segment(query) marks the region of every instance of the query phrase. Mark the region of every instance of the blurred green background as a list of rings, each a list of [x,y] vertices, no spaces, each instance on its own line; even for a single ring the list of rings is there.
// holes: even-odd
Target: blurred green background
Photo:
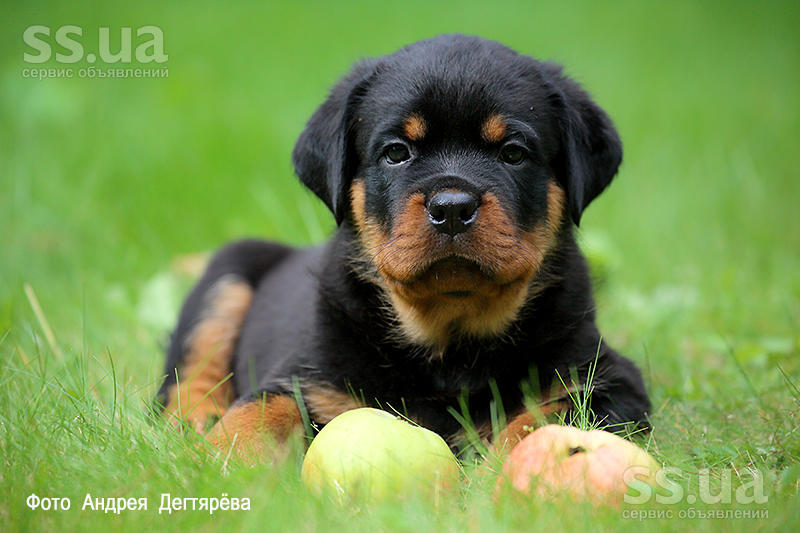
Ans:
[[[537,2],[521,3],[407,2],[402,4],[303,2],[292,4],[138,3],[126,5],[27,2],[5,7],[0,36],[0,227],[3,233],[0,260],[0,327],[7,329],[28,305],[19,306],[22,282],[31,283],[66,340],[79,341],[82,321],[99,345],[129,351],[134,322],[117,323],[126,303],[137,304],[143,284],[180,254],[211,249],[239,235],[258,235],[299,244],[322,240],[333,229],[330,215],[295,180],[288,156],[297,135],[330,86],[359,57],[389,53],[401,45],[444,32],[465,32],[500,41],[526,54],[563,63],[615,120],[625,145],[625,161],[615,184],[589,209],[582,229],[614,264],[611,278],[654,302],[639,302],[643,307],[695,305],[703,319],[682,324],[684,337],[788,335],[797,332],[800,288],[800,184],[797,160],[800,46],[796,35],[799,20],[797,3],[714,2]],[[22,32],[31,24],[82,26],[86,53],[97,49],[97,27],[111,27],[112,51],[118,46],[120,26],[158,25],[163,31],[168,79],[23,79],[23,51]],[[624,301],[600,298],[601,318],[635,345],[662,343],[657,333],[636,329]],[[156,353],[140,353],[141,370],[157,367]],[[679,311],[670,320],[688,318]]]
[[[289,153],[305,122],[331,86],[357,58],[388,53],[405,44],[441,33],[461,32],[498,40],[524,53],[563,63],[615,120],[626,148],[618,178],[584,215],[581,239],[599,277],[598,302],[600,322],[608,339],[643,367],[666,436],[686,438],[683,453],[700,458],[713,452],[692,449],[696,424],[708,424],[702,438],[762,442],[770,455],[765,429],[754,424],[753,398],[781,413],[793,405],[778,367],[795,379],[800,373],[800,178],[798,160],[800,132],[800,4],[796,2],[429,2],[304,2],[292,3],[140,2],[130,3],[4,2],[0,22],[0,350],[8,360],[46,358],[47,345],[22,286],[31,285],[63,351],[114,355],[118,375],[144,402],[160,379],[162,342],[191,279],[179,259],[243,236],[259,236],[299,244],[322,241],[333,229],[332,216],[294,179]],[[112,50],[118,47],[119,28],[155,25],[163,29],[168,79],[24,79],[23,51],[22,32],[32,24],[83,27],[86,52],[96,52],[97,27],[111,27]],[[22,408],[27,388],[0,395],[3,410]],[[717,415],[731,412],[738,432],[722,435]],[[790,452],[769,464],[798,459],[797,433],[789,430]],[[797,427],[795,410],[789,417],[773,416],[767,427]],[[714,459],[746,456],[738,444]],[[694,418],[686,427],[674,422],[677,411]],[[3,384],[17,382],[19,374],[6,370]]]

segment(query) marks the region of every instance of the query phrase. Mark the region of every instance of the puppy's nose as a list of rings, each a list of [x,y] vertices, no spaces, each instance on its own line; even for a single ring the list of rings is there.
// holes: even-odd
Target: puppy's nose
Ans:
[[[468,193],[460,191],[443,191],[437,193],[430,198],[427,205],[428,216],[431,223],[439,232],[454,236],[467,230],[477,218],[478,198]]]

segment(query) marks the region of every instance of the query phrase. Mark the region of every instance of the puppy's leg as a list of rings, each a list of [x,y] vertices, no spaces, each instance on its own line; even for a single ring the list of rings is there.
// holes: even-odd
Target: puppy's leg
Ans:
[[[172,335],[166,363],[166,377],[157,397],[174,424],[179,425],[185,421],[197,431],[202,431],[212,417],[221,417],[235,397],[231,376],[234,348],[252,301],[254,287],[263,274],[285,255],[287,248],[259,241],[241,241],[223,248],[211,261],[206,271],[185,302],[175,331]]]
[[[293,436],[301,434],[303,427],[301,415],[295,400],[286,395],[264,395],[260,398],[238,402],[229,409],[221,419],[209,432],[206,437],[211,444],[226,454],[235,454],[246,463],[252,464],[269,460],[282,460],[286,454],[285,442]]]
[[[634,425],[645,430],[649,429],[647,415],[650,405],[640,372],[631,361],[623,357],[603,343],[596,364],[592,361],[576,369],[580,385],[575,390],[571,386],[572,393],[577,395],[588,394],[588,406],[596,423],[613,431],[621,430],[626,425]],[[552,400],[542,405],[534,412],[526,410],[512,418],[506,427],[494,442],[495,452],[509,451],[533,429],[541,425],[545,417],[560,412],[566,412],[575,409],[569,393],[560,385],[554,383],[548,395]],[[590,366],[594,366],[592,373],[591,390],[585,392]],[[570,371],[559,372],[563,376],[570,376]]]
[[[184,348],[176,381],[167,390],[166,411],[173,417],[172,422],[177,425],[185,420],[195,431],[202,432],[210,416],[221,417],[233,399],[234,393],[230,378],[233,350],[245,317],[251,305],[253,291],[250,285],[237,276],[227,275],[218,279],[206,292],[205,305],[198,313],[199,319],[183,342]]]
[[[650,430],[650,425],[647,416],[651,406],[641,374],[637,367],[632,362],[609,347],[603,345],[604,354],[598,359],[590,402],[590,406],[600,426],[609,426],[611,431],[621,430],[626,425],[632,425],[644,430]]]

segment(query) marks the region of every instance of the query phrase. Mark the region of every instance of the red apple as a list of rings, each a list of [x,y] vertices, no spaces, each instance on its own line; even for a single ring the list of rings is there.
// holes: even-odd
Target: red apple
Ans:
[[[619,505],[628,488],[628,484],[635,477],[638,481],[652,484],[660,466],[647,452],[631,442],[608,432],[599,430],[583,431],[576,428],[556,425],[547,425],[534,431],[513,448],[503,466],[503,475],[498,480],[496,490],[501,490],[507,480],[514,489],[526,494],[547,497],[566,495],[579,500],[587,500],[595,504],[606,504]]]

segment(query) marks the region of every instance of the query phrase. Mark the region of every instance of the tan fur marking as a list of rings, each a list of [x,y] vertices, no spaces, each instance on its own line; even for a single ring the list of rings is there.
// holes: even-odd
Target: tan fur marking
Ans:
[[[303,390],[303,399],[313,420],[322,424],[326,424],[341,413],[358,408],[363,407],[362,403],[348,394],[326,386],[310,386]]]
[[[351,209],[354,217],[356,228],[360,235],[363,244],[366,244],[370,253],[377,253],[377,251],[388,238],[388,237],[381,229],[378,223],[368,218],[366,214],[365,203],[366,192],[363,180],[357,179],[352,183],[350,191],[351,203]]]
[[[493,448],[496,453],[508,452],[534,429],[537,427],[547,423],[546,417],[550,416],[556,413],[565,411],[570,407],[567,401],[554,401],[553,402],[542,404],[534,411],[526,410],[512,419],[500,433],[493,444]]]
[[[233,451],[246,463],[252,464],[269,460],[279,460],[284,458],[286,454],[284,443],[294,435],[302,432],[302,417],[295,401],[291,397],[278,395],[259,400],[233,406],[209,432],[206,438],[213,445],[226,454]]]
[[[427,131],[427,124],[423,118],[415,112],[408,117],[403,126],[404,132],[407,138],[412,141],[419,141],[424,137]]]
[[[544,246],[545,251],[552,247],[552,240],[556,235],[562,222],[565,204],[565,192],[555,182],[551,181],[548,185],[547,206],[547,212],[545,225],[540,225],[531,232],[529,232],[529,236],[536,241],[537,246]]]
[[[559,187],[556,183],[551,181],[548,185],[548,196],[547,217],[548,227],[551,232],[557,232],[562,222],[566,200],[564,190]]]
[[[495,143],[502,141],[505,136],[507,128],[507,124],[502,115],[496,114],[492,114],[487,119],[482,126],[481,131],[481,135],[486,142]]]
[[[172,421],[176,426],[185,419],[197,432],[202,432],[211,415],[222,417],[233,398],[234,393],[230,380],[224,380],[231,371],[231,360],[235,343],[240,332],[242,324],[252,302],[252,289],[247,283],[231,278],[222,278],[212,289],[212,300],[204,316],[187,339],[187,352],[179,373],[179,382],[168,390],[166,411],[174,415]]]
[[[522,238],[536,251],[537,264],[541,264],[545,256],[550,252],[557,242],[557,238],[563,219],[565,200],[565,192],[555,182],[551,181],[548,185],[547,204],[547,210],[545,221],[524,234]],[[542,287],[532,286],[534,293]]]

